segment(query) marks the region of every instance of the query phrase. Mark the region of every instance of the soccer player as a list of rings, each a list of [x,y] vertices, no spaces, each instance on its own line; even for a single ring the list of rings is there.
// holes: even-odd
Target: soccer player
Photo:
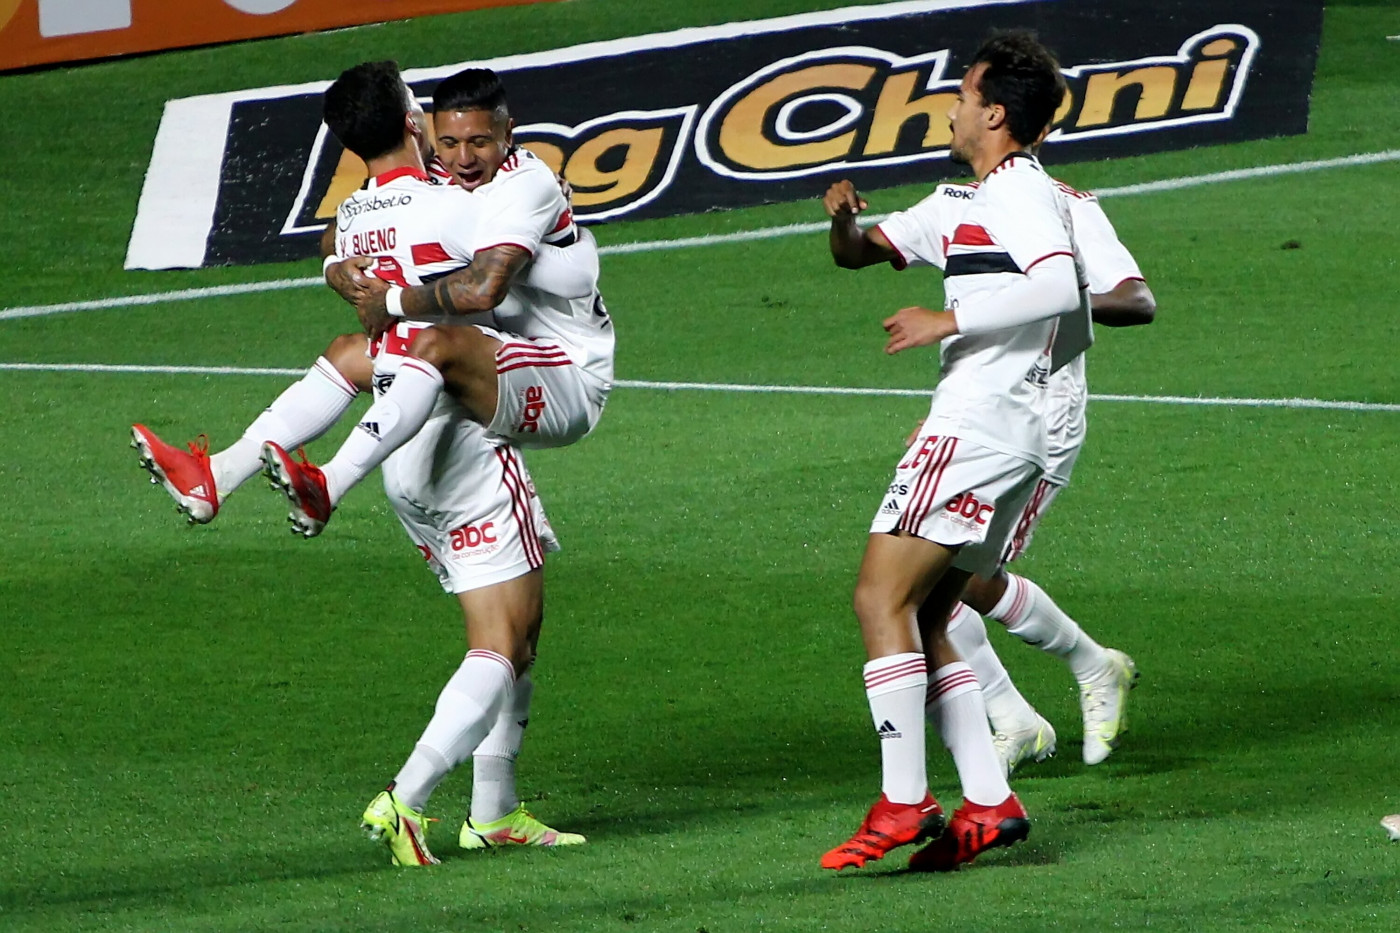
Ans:
[[[1110,755],[1125,727],[1127,694],[1137,675],[1132,659],[1117,649],[1105,649],[1087,634],[1034,583],[1001,567],[991,576],[973,576],[949,625],[949,637],[977,675],[987,706],[997,750],[1009,772],[1025,760],[1041,761],[1055,752],[1055,730],[1018,692],[989,643],[978,613],[1003,623],[1013,635],[1067,662],[1079,685],[1084,728],[1084,762],[1097,765]],[[1106,326],[1133,326],[1152,322],[1156,303],[1135,260],[1121,242],[1096,198],[1056,181],[1068,200],[1074,232],[1089,283],[1093,321]],[[1088,393],[1082,352],[1050,376],[1043,399],[1049,436],[1047,468],[1021,518],[1004,560],[1009,563],[1023,554],[1050,504],[1068,483],[1085,438]],[[896,266],[945,266],[947,246],[977,189],[978,185],[945,183],[911,209],[894,214],[879,225],[879,235],[894,246]]]
[[[583,837],[550,829],[526,811],[516,795],[514,770],[533,690],[529,675],[542,619],[542,565],[544,553],[558,546],[517,451],[488,441],[483,430],[444,399],[419,433],[384,465],[385,487],[403,525],[447,591],[456,594],[465,614],[470,652],[439,698],[437,712],[396,780],[367,807],[363,822],[373,836],[386,842],[397,865],[421,865],[436,862],[426,844],[421,808],[429,793],[451,768],[469,756],[474,759],[472,812],[459,837],[464,849],[501,844],[565,845],[584,842]],[[363,65],[344,73],[326,94],[326,120],[336,137],[367,161],[372,177],[338,212],[337,228],[345,243],[377,241],[386,251],[376,259],[376,273],[404,282],[447,273],[470,260],[472,227],[485,199],[429,181],[422,162],[424,117],[391,61]],[[215,514],[218,500],[209,458],[175,451],[138,425],[133,434],[149,469],[177,493],[186,476],[201,477]],[[569,249],[583,257],[581,270],[551,247],[542,249],[528,281],[586,296],[596,288],[596,252],[590,242]],[[377,342],[371,373],[359,377],[380,391],[394,379],[415,326],[403,324]],[[273,405],[297,413],[296,385]],[[328,364],[318,366],[307,379],[337,372]],[[270,409],[244,434],[254,436]]]
[[[367,333],[376,338],[400,320],[442,322],[489,310],[496,325],[432,326],[418,330],[407,350],[409,357],[391,387],[371,407],[356,430],[323,468],[294,460],[275,442],[264,446],[265,471],[292,503],[294,524],[307,538],[319,534],[344,494],[424,425],[440,392],[446,392],[496,440],[522,447],[552,447],[575,443],[596,426],[612,383],[614,339],[611,321],[596,289],[584,298],[562,298],[520,284],[532,256],[546,242],[566,242],[577,235],[571,211],[552,171],[530,152],[513,145],[512,124],[501,80],[488,69],[468,69],[443,81],[434,92],[434,128],[440,144],[456,152],[450,171],[488,205],[478,224],[470,266],[426,284],[396,284],[377,279],[329,279],[356,306]],[[515,290],[520,300],[505,300]]]
[[[941,376],[919,437],[901,462],[873,522],[853,600],[869,660],[864,669],[867,695],[882,754],[882,793],[852,838],[823,856],[825,868],[859,867],[901,845],[938,837],[910,860],[911,869],[950,871],[986,849],[1025,839],[1031,825],[996,756],[977,679],[946,639],[946,621],[971,574],[993,572],[1046,465],[1046,430],[1038,399],[1052,366],[1050,351],[1060,315],[1088,315],[1065,198],[1028,151],[1063,100],[1064,84],[1054,57],[1026,32],[997,35],[977,50],[950,111],[952,159],[970,165],[981,182],[947,248],[944,311],[907,307],[885,320],[888,353],[941,342]],[[830,190],[823,204],[831,219],[830,248],[838,265],[853,268],[899,258],[894,246],[877,231],[862,231],[855,219],[861,205],[853,189]],[[941,808],[927,788],[923,707],[929,697],[936,705],[938,726],[958,770],[965,802],[945,824]]]

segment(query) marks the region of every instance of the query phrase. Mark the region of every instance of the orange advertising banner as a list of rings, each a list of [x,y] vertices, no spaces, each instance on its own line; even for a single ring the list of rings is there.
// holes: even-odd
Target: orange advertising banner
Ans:
[[[525,4],[543,0],[0,0],[0,71],[61,62],[74,62],[158,50],[324,30],[340,27],[497,6]]]

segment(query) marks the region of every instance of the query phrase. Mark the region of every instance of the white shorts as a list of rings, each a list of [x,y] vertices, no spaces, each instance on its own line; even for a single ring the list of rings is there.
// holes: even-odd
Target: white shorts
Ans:
[[[577,366],[559,344],[548,340],[517,336],[477,324],[478,329],[502,343],[496,354],[498,381],[498,406],[488,431],[493,435],[519,447],[542,448],[565,446],[580,440],[596,426],[606,401],[608,389]]]
[[[542,566],[545,554],[560,548],[518,449],[492,442],[479,425],[460,415],[435,415],[417,435],[387,459],[382,467],[386,494],[408,535],[448,593],[461,593],[513,579]]]
[[[1035,531],[1053,501],[1064,488],[1064,484],[1052,481],[1048,478],[1041,478],[1022,512],[1002,559],[1002,563],[1009,563],[1021,557],[1030,545]]]
[[[900,530],[951,548],[960,548],[952,566],[978,574],[994,573],[1041,474],[1038,464],[949,436],[920,435],[901,462],[870,528],[871,533],[889,533]]]

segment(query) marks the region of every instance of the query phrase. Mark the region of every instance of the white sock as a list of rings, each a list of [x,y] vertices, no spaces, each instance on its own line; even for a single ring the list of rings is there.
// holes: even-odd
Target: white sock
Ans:
[[[341,375],[326,358],[320,356],[304,377],[286,389],[251,423],[236,443],[211,456],[211,465],[220,501],[262,469],[261,450],[264,441],[272,441],[291,451],[323,435],[345,412],[358,394],[358,389]]]
[[[520,804],[516,787],[515,766],[523,741],[523,734],[527,725],[534,686],[528,670],[515,683],[510,702],[503,706],[492,729],[473,754],[473,788],[471,800],[471,820],[478,824],[492,822],[515,810]]]
[[[880,741],[882,762],[882,792],[892,803],[913,804],[922,802],[928,793],[925,748],[925,728],[922,713],[923,701],[927,686],[926,661],[922,653],[904,653],[871,660],[864,667],[864,679],[873,721]]]
[[[981,688],[987,713],[993,732],[1009,733],[1035,727],[1037,713],[1018,691],[988,638],[985,624],[981,616],[965,604],[959,603],[950,620],[947,631],[948,639],[959,655],[963,657],[973,672]],[[937,710],[931,706],[927,710],[931,720],[937,725]]]
[[[389,390],[371,406],[331,461],[322,467],[332,507],[336,505],[349,490],[422,428],[432,411],[443,385],[442,375],[430,364],[414,358],[402,364]]]
[[[1110,662],[1104,649],[1083,631],[1077,623],[1060,609],[1041,588],[1031,581],[1013,574],[1008,574],[1008,586],[1002,598],[988,615],[1006,626],[1009,633],[1031,645],[1066,661],[1079,683],[1087,682],[1109,670]]]
[[[509,702],[515,672],[510,661],[498,653],[482,650],[471,650],[443,689],[438,699],[435,712],[406,763],[395,778],[395,793],[409,806],[420,810],[434,789],[449,772],[469,757],[492,728],[502,707]]]
[[[939,730],[945,745],[952,754],[962,787],[963,796],[966,801],[985,806],[994,806],[1005,800],[1011,792],[988,730],[985,706],[975,675],[966,663],[958,662],[940,667],[929,679],[929,702],[937,707]]]

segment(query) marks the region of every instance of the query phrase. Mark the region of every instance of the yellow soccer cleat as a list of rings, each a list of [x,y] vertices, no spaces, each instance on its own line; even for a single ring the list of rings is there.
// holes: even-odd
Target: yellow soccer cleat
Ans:
[[[469,818],[462,826],[459,841],[462,849],[482,849],[508,845],[552,847],[583,844],[587,841],[582,834],[560,832],[547,826],[537,819],[521,804],[514,810],[497,820],[487,823],[475,823]]]
[[[1127,730],[1127,704],[1129,692],[1136,684],[1138,674],[1133,659],[1117,649],[1107,649],[1109,667],[1104,674],[1090,682],[1080,684],[1080,698],[1084,724],[1083,759],[1087,765],[1096,765],[1105,760],[1117,748],[1122,736]]]
[[[373,799],[362,816],[362,827],[372,841],[384,843],[388,847],[394,864],[403,867],[413,867],[439,864],[439,860],[431,854],[426,843],[427,825],[429,821],[422,814],[403,803],[393,792],[393,783]]]

